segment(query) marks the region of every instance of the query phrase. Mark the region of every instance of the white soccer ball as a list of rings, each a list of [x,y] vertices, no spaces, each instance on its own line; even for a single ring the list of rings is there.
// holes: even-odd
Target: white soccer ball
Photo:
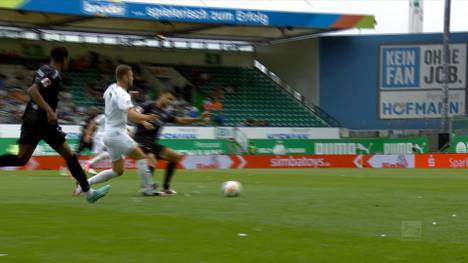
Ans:
[[[223,195],[226,197],[238,197],[240,194],[242,190],[242,185],[237,181],[228,181],[223,183],[222,188]]]

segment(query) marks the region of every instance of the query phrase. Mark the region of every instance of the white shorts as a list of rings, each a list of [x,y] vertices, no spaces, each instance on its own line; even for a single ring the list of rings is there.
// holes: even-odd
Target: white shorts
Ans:
[[[98,135],[100,136],[95,136],[93,139],[93,152],[96,154],[106,151],[106,147],[104,143],[104,135]]]
[[[116,161],[121,159],[137,146],[137,143],[128,135],[126,131],[124,132],[110,131],[105,133],[104,140],[104,144],[107,148],[111,161]]]

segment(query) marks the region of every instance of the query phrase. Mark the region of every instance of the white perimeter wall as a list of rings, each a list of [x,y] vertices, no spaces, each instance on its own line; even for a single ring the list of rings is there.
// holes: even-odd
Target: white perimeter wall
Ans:
[[[256,59],[277,75],[284,81],[300,92],[316,105],[320,105],[319,97],[320,93],[319,82],[319,42],[317,37],[312,39],[309,39],[267,46],[257,46]]]

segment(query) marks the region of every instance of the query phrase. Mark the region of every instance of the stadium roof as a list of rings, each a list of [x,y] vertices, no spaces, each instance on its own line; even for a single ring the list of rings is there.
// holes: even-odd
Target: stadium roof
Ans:
[[[254,42],[266,42],[284,39],[308,36],[316,34],[338,30],[356,28],[373,28],[375,23],[374,17],[370,15],[359,15],[266,11],[262,10],[230,9],[155,4],[124,0],[3,0],[0,3],[0,26],[8,26],[43,29],[138,35],[161,37],[230,40],[234,40]]]

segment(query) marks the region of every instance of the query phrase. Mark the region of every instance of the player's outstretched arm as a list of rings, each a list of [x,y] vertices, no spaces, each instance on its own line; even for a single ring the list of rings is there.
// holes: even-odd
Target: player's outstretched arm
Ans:
[[[153,122],[157,120],[158,118],[159,117],[153,114],[143,114],[139,112],[134,108],[130,108],[128,111],[128,117],[131,121],[136,123],[138,124],[142,124],[142,125],[146,122]]]
[[[45,101],[41,94],[40,94],[38,85],[37,84],[33,84],[28,88],[27,92],[28,94],[35,103],[43,110],[47,113],[48,122],[52,124],[57,122],[57,115],[52,109],[49,104]]]
[[[210,117],[210,113],[208,112],[203,112],[201,116],[197,118],[183,117],[176,117],[175,119],[175,123],[183,125],[188,125],[199,122],[203,122],[205,119]]]

